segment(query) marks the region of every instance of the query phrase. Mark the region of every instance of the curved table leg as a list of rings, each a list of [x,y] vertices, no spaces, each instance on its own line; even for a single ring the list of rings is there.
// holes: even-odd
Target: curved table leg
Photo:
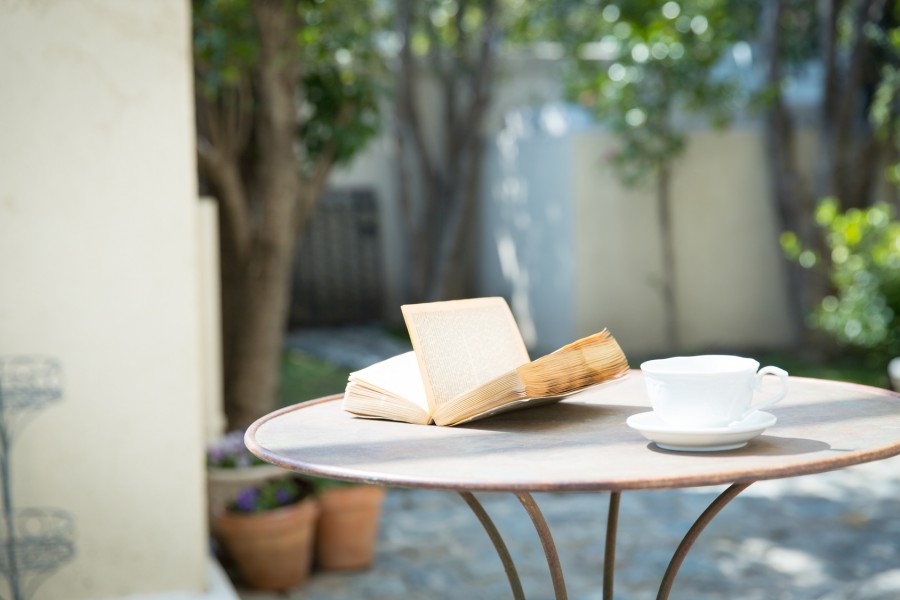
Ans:
[[[664,576],[656,600],[667,600],[677,574],[683,562],[694,543],[705,528],[712,520],[726,505],[751,484],[736,483],[732,485],[714,499],[708,507],[695,522],[684,537],[673,555]]]
[[[471,492],[458,492],[474,513],[481,523],[493,544],[498,555],[503,565],[512,589],[513,599],[518,600],[524,600],[525,598],[522,586],[514,563],[506,545],[496,527],[484,508]]]
[[[614,578],[615,560],[616,540],[618,520],[618,516],[621,492],[613,491],[610,496],[606,534],[606,538],[604,558],[603,583],[603,600],[613,600],[614,594]]]
[[[517,493],[516,495],[531,519],[542,544],[550,572],[555,594],[556,600],[567,600],[567,594],[561,566],[554,541],[548,526],[537,504],[529,493]]]

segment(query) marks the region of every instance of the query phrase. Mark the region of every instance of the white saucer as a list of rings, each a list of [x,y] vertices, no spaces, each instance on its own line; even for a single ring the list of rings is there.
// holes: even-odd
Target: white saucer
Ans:
[[[666,423],[653,411],[631,415],[626,421],[627,425],[638,431],[645,437],[663,449],[679,451],[716,451],[729,450],[743,447],[752,439],[777,422],[776,417],[768,412],[755,411],[742,420],[725,427],[697,429],[687,429],[675,427]]]

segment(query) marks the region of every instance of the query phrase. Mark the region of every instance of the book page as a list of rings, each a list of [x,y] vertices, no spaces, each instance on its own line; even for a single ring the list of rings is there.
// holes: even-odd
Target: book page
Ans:
[[[431,414],[448,401],[528,362],[529,358],[521,335],[506,301],[497,297],[408,305],[403,305],[402,310],[418,361]]]
[[[615,339],[606,329],[593,335],[582,338],[532,362],[518,368],[517,372],[524,387],[525,394],[530,397],[554,396],[571,393],[592,385],[620,377],[630,371],[627,358]]]
[[[344,394],[342,406],[344,410],[358,416],[370,418],[379,418],[421,424],[429,424],[432,420],[428,407],[417,361],[413,352],[408,352],[380,362],[350,374]]]
[[[415,353],[410,351],[371,365],[349,375],[350,382],[363,385],[367,388],[410,401],[428,413],[428,408],[425,392]]]

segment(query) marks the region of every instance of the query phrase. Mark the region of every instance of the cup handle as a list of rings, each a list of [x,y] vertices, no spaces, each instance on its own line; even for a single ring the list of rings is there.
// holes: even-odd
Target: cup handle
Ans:
[[[744,414],[744,418],[754,411],[770,407],[783,399],[788,390],[788,373],[784,370],[780,368],[772,366],[765,366],[758,371],[754,380],[754,390],[758,391],[762,391],[762,380],[767,375],[775,375],[779,378],[781,385],[781,389],[771,397],[760,402],[752,405],[748,411]]]

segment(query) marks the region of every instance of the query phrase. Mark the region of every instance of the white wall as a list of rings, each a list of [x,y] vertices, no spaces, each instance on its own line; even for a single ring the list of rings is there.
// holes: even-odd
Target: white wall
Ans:
[[[690,133],[686,152],[676,160],[671,189],[675,251],[677,320],[682,346],[667,348],[665,310],[661,291],[663,261],[656,190],[652,180],[635,188],[623,185],[611,160],[618,143],[615,136],[585,122],[577,110],[546,106],[541,110],[518,110],[489,144],[485,190],[480,213],[480,294],[508,296],[528,344],[540,355],[577,338],[608,327],[630,355],[679,352],[772,348],[790,344],[792,332],[775,216],[769,196],[761,128],[736,128],[721,132],[701,130]]]
[[[206,568],[201,415],[197,228],[190,51],[190,5],[185,1],[123,2],[116,0],[71,1],[12,2],[0,6],[0,269],[0,356],[35,354],[59,358],[64,369],[63,400],[36,414],[19,434],[12,452],[15,505],[56,507],[74,514],[78,555],[45,581],[33,598],[95,598],[170,590],[201,590]]]
[[[705,351],[713,349],[772,348],[790,344],[792,334],[776,218],[769,193],[761,128],[742,128],[723,131],[695,131],[689,135],[686,153],[677,159],[672,182],[672,214],[675,245],[677,319],[684,351]],[[573,140],[578,158],[576,196],[579,249],[576,256],[579,285],[575,290],[578,335],[586,335],[605,325],[611,329],[627,351],[634,353],[672,352],[665,344],[665,320],[660,287],[662,264],[659,225],[654,187],[626,188],[620,182],[607,158],[617,145],[612,135],[596,132]]]
[[[572,202],[577,206],[577,252],[571,259],[578,264],[578,286],[573,289],[570,309],[576,316],[575,337],[592,333],[606,327],[612,332],[628,354],[647,352],[659,349],[665,332],[664,305],[660,291],[661,251],[652,186],[628,187],[622,184],[609,161],[615,142],[614,136],[595,131],[577,136],[570,141],[576,147],[575,192]]]

